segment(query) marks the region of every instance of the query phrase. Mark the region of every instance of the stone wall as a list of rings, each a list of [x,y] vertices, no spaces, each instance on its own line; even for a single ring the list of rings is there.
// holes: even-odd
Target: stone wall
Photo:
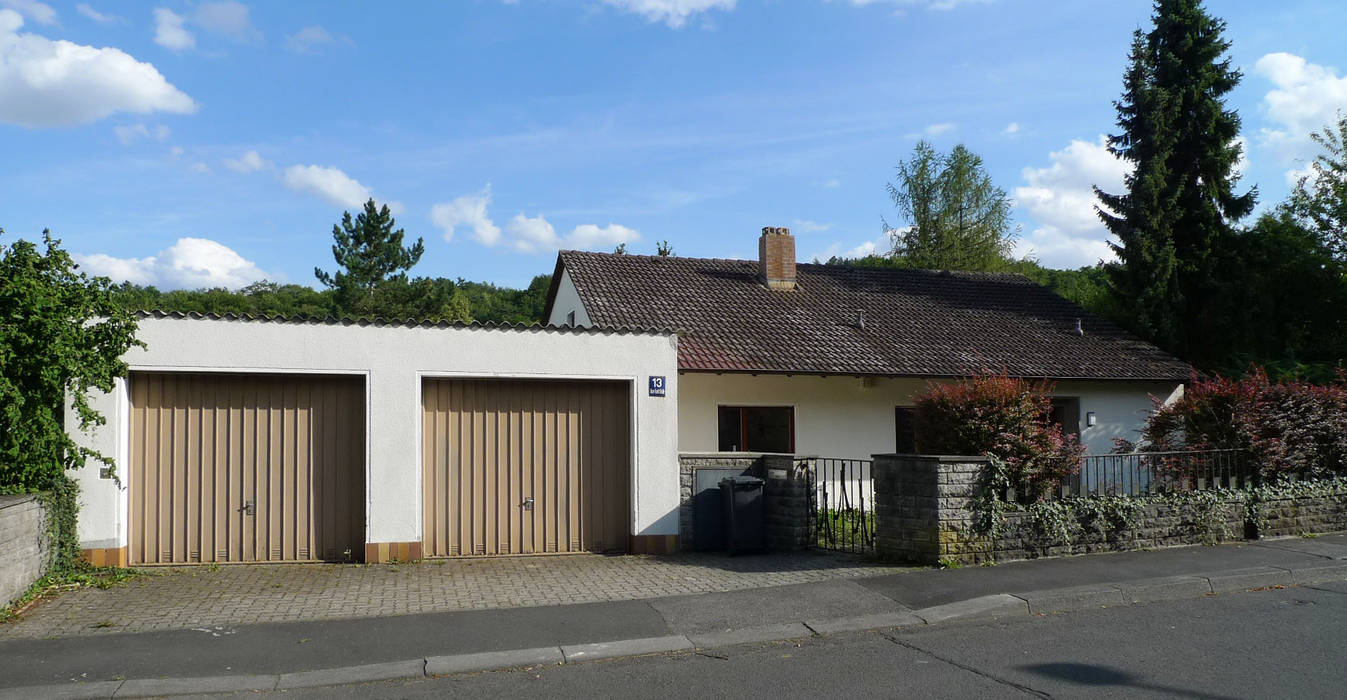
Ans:
[[[999,536],[993,539],[975,533],[973,503],[978,476],[987,463],[984,458],[901,455],[876,455],[874,463],[876,518],[876,552],[882,558],[927,564],[946,563],[966,564],[1107,551],[1149,549],[1244,539],[1248,510],[1243,496],[1212,503],[1208,512],[1194,502],[1145,502],[1126,525],[1120,528],[1101,519],[1081,519],[1080,512],[1068,522],[1070,536],[1067,541],[1049,533],[1027,511],[1004,511]],[[1264,524],[1262,536],[1286,536],[1347,530],[1347,493],[1329,496],[1283,498],[1263,503]]]
[[[734,470],[740,474],[764,479],[764,504],[765,536],[768,548],[773,551],[794,551],[810,547],[812,507],[810,500],[813,475],[806,462],[798,462],[792,455],[751,453],[680,454],[680,496],[679,519],[680,547],[685,550],[693,547],[695,527],[695,514],[692,498],[698,469]]]
[[[26,591],[33,582],[45,575],[54,561],[56,550],[47,530],[47,512],[35,494],[20,495],[0,495],[0,606],[7,605]]]

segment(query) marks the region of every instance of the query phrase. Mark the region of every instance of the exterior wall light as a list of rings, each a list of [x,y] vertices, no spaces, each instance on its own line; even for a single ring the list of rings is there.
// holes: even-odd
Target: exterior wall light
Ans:
[[[1092,411],[1086,413],[1086,427],[1093,427],[1097,424],[1096,413]]]

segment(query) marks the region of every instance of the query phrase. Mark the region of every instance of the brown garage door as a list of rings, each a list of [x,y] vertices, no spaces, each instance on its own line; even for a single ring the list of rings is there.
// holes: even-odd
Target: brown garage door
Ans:
[[[619,382],[495,380],[426,380],[423,386],[424,551],[427,556],[489,555],[626,550],[630,516],[629,386]]]
[[[133,563],[170,563],[309,560],[361,558],[364,544],[364,385],[361,377],[135,373],[131,374],[130,557]]]

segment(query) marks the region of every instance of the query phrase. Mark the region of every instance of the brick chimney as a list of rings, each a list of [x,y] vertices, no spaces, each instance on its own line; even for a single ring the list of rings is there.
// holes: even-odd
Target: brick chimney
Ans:
[[[789,291],[794,290],[796,285],[796,259],[794,238],[787,227],[763,227],[759,243],[759,267],[761,280],[769,289]]]

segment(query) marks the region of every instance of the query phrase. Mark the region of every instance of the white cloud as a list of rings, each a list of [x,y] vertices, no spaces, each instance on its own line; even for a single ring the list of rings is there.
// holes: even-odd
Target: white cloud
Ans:
[[[491,189],[489,183],[480,193],[458,197],[448,202],[435,204],[431,207],[430,216],[432,223],[444,231],[444,241],[452,241],[456,228],[460,226],[471,227],[474,238],[483,245],[492,246],[498,242],[501,236],[501,230],[489,218],[487,210],[491,202]]]
[[[1047,266],[1076,267],[1112,259],[1113,255],[1106,242],[1109,235],[1096,213],[1096,200],[1092,187],[1097,186],[1107,192],[1120,192],[1124,185],[1123,181],[1132,166],[1108,152],[1105,137],[1101,136],[1094,142],[1075,139],[1064,149],[1049,153],[1051,166],[1043,168],[1024,168],[1023,175],[1026,185],[1016,188],[1014,194],[1017,206],[1023,208],[1038,225],[1028,236],[1017,241],[1017,253],[1023,255],[1032,253]]]
[[[227,158],[222,160],[222,164],[228,169],[240,173],[247,173],[270,169],[274,166],[271,161],[264,160],[256,150],[251,150],[246,152],[236,159],[231,159]]]
[[[807,259],[811,260],[826,261],[833,257],[837,257],[851,259],[865,257],[871,255],[887,255],[891,250],[893,244],[891,234],[887,232],[875,239],[864,241],[859,244],[848,247],[847,243],[836,241],[820,252],[813,255]]]
[[[795,219],[792,225],[792,229],[797,233],[814,233],[826,231],[832,227],[832,223],[819,223],[812,220],[805,220]]]
[[[565,237],[559,235],[553,225],[542,215],[530,218],[521,212],[506,223],[504,231],[493,222],[488,211],[493,199],[489,183],[481,192],[457,197],[451,201],[432,205],[430,212],[431,223],[443,230],[444,241],[452,241],[459,227],[471,229],[472,237],[480,244],[490,247],[502,242],[515,251],[527,253],[551,252],[561,249],[580,249],[611,248],[619,244],[641,240],[640,232],[611,222],[606,226],[591,224],[576,225]]]
[[[1017,122],[1011,122],[1004,128],[1002,133],[1005,135],[1011,135],[1015,134],[1019,132],[1021,127]]]
[[[194,15],[194,24],[209,33],[224,35],[236,41],[245,42],[261,39],[261,33],[251,24],[249,8],[244,4],[231,0],[214,2],[201,2]]]
[[[154,40],[156,44],[174,51],[181,51],[195,47],[195,36],[184,27],[185,18],[169,9],[165,8],[156,8],[154,12],[155,24],[155,33]]]
[[[522,212],[515,215],[507,225],[506,230],[510,245],[520,251],[529,253],[550,250],[557,250],[560,246],[560,240],[555,231],[554,227],[541,215],[532,218],[526,217]]]
[[[188,166],[189,170],[192,172],[200,174],[209,174],[211,171],[210,167],[204,162],[194,162]]]
[[[842,184],[839,178],[831,178],[814,183],[819,187],[823,189],[836,189],[841,187]]]
[[[63,126],[92,122],[117,112],[148,113],[159,111],[190,113],[197,109],[193,100],[168,82],[151,64],[136,61],[133,57],[115,48],[96,48],[61,40],[52,40],[30,33],[18,33],[24,21],[17,12],[0,8],[0,122],[32,127]]]
[[[286,36],[285,47],[292,52],[303,54],[315,52],[319,47],[334,43],[338,40],[321,26],[313,25],[302,28],[294,34]]]
[[[51,6],[36,0],[0,0],[0,7],[10,9],[42,25],[59,25],[57,13]]]
[[[117,15],[109,14],[100,12],[89,5],[84,3],[79,3],[76,7],[77,12],[87,18],[96,22],[104,24],[115,23],[124,23],[125,19]]]
[[[963,5],[982,4],[987,4],[995,0],[849,0],[853,6],[864,6],[885,4],[900,7],[922,7],[933,10],[942,11],[951,10]]]
[[[649,22],[663,22],[671,28],[682,28],[689,18],[695,15],[715,9],[730,11],[734,9],[737,0],[604,0],[607,4],[626,11],[642,15]]]
[[[236,289],[266,278],[265,274],[257,265],[226,246],[208,239],[185,237],[177,240],[175,244],[153,256],[142,258],[118,258],[104,254],[72,255],[75,261],[89,274],[108,277],[116,281],[128,281],[138,284],[172,288],[226,287]]]
[[[923,131],[924,134],[931,137],[938,136],[953,130],[956,126],[952,123],[945,122],[928,125]]]
[[[372,196],[369,189],[337,168],[312,165],[294,165],[285,170],[282,177],[284,184],[292,190],[313,194],[335,205],[348,208],[356,208],[361,206]]]
[[[171,131],[167,126],[161,125],[151,128],[142,123],[117,126],[112,130],[123,145],[127,145],[139,139],[152,139],[160,141],[164,141],[171,135]]]
[[[585,224],[576,226],[563,242],[563,246],[570,249],[611,248],[619,244],[633,242],[640,239],[640,233],[634,229],[611,223],[604,228],[593,224]]]
[[[1298,169],[1303,170],[1306,162],[1317,150],[1308,135],[1336,122],[1338,110],[1347,108],[1347,76],[1339,77],[1334,68],[1311,63],[1299,56],[1281,52],[1266,54],[1255,63],[1255,72],[1272,83],[1273,87],[1263,96],[1263,111],[1267,119],[1276,126],[1261,129],[1261,144],[1272,148],[1283,165],[1299,164]],[[1293,173],[1287,172],[1288,180]]]

